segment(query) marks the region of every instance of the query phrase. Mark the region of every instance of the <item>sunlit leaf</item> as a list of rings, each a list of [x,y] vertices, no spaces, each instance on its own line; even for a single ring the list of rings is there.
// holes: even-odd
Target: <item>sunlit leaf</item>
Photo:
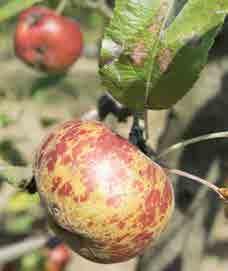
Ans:
[[[169,11],[174,9],[176,3],[172,1],[157,0],[153,1],[147,0],[117,0],[113,18],[109,26],[106,30],[102,44],[100,62],[100,73],[102,81],[112,95],[120,102],[136,111],[143,111],[145,107],[145,100],[149,71],[152,71],[149,83],[148,102],[146,107],[150,109],[165,109],[172,106],[190,90],[197,79],[200,72],[206,63],[209,50],[213,44],[215,36],[222,25],[224,21],[225,16],[228,11],[228,1],[224,0],[215,1],[207,0],[188,0],[175,18],[172,12],[164,29],[161,29],[161,23]]]
[[[39,198],[37,194],[32,195],[24,192],[18,192],[12,197],[11,198],[6,208],[6,211],[10,213],[15,213],[25,211],[30,209],[30,210],[35,207],[39,204]]]

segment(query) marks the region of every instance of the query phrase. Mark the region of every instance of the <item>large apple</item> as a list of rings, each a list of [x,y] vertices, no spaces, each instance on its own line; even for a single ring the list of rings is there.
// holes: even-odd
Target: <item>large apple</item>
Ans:
[[[78,59],[82,52],[83,44],[82,34],[79,27],[78,23],[71,19],[57,14],[55,11],[44,7],[34,6],[21,13],[16,29],[14,42],[16,55],[26,63],[47,72],[56,73],[65,71]]]
[[[125,261],[143,252],[145,248],[154,243],[164,230],[172,214],[174,199],[172,186],[164,170],[157,164],[153,162],[125,139],[114,133],[100,122],[75,120],[67,122],[59,126],[49,134],[37,152],[34,169],[38,192],[46,209],[49,222],[56,233],[75,251],[86,258],[96,262],[109,263]]]

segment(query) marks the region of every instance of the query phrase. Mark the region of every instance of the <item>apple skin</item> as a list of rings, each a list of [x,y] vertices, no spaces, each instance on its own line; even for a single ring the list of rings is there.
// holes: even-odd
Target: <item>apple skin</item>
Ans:
[[[31,66],[33,66],[43,71],[53,73],[60,73],[66,71],[81,55],[83,47],[83,38],[78,23],[69,18],[59,15],[54,11],[45,7],[35,6],[26,10],[20,14],[15,33],[14,44],[16,54],[22,61]]]
[[[174,196],[172,186],[164,170],[157,164],[152,161],[126,140],[113,132],[100,122],[72,120],[56,127],[47,137],[37,151],[34,166],[34,171],[38,192],[46,210],[50,225],[54,232],[68,244],[71,248],[82,256],[93,261],[103,263],[112,263],[126,261],[142,253],[148,246],[153,245],[164,230],[168,223],[174,207]]]

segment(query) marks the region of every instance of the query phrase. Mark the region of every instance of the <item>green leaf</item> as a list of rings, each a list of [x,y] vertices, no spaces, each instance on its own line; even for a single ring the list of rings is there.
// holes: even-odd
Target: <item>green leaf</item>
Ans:
[[[42,250],[36,250],[27,254],[20,259],[19,271],[29,271],[40,270],[44,270],[44,266],[45,260],[44,253],[43,255]]]
[[[0,127],[4,127],[3,128],[8,126],[14,122],[12,118],[8,115],[4,113],[0,113]]]
[[[42,0],[7,0],[9,1],[2,3],[4,4],[0,4],[0,22],[9,18],[16,15],[18,13],[27,8],[28,8],[34,4],[44,1]]]
[[[170,17],[167,17],[169,23],[162,30],[162,23],[168,12],[176,7],[176,2],[160,0],[156,0],[152,1],[148,0],[117,0],[113,18],[109,26],[106,30],[102,44],[100,62],[100,74],[103,82],[114,97],[123,104],[136,111],[143,111],[146,107],[150,109],[165,109],[172,106],[190,90],[197,79],[200,72],[206,63],[209,50],[219,29],[223,23],[225,16],[228,11],[228,0],[215,1],[207,0],[188,0],[176,17],[171,11]],[[148,98],[145,106],[145,99],[148,93]],[[168,9],[168,2],[171,6]]]
[[[17,216],[9,218],[6,222],[5,225],[5,229],[9,234],[13,234],[17,235],[26,234],[32,230],[32,227],[35,221],[35,218],[28,214],[22,214]]]
[[[13,213],[17,213],[27,211],[36,208],[39,203],[39,198],[37,194],[32,195],[25,192],[18,192],[13,196],[11,197],[5,211],[11,214]]]

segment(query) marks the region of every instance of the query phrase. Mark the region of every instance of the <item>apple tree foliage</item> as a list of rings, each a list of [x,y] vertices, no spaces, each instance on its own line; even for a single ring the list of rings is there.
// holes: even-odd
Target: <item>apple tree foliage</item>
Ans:
[[[189,91],[198,77],[200,72],[206,63],[209,51],[228,11],[228,0],[187,0],[180,11],[176,14],[176,7],[181,0],[116,0],[116,6],[114,11],[114,15],[105,33],[101,48],[100,69],[100,74],[103,82],[109,90],[112,95],[120,102],[136,111],[142,111],[146,108],[151,109],[167,109],[173,105]]]
[[[0,22],[16,15],[20,12],[27,8],[28,8],[34,4],[41,2],[43,1],[41,0],[26,0],[20,1],[22,0],[13,0],[7,1],[3,0],[1,4],[0,2]]]
[[[218,32],[221,27],[228,12],[228,0],[223,0],[116,0],[114,13],[109,25],[106,29],[102,43],[100,54],[100,75],[104,84],[112,95],[121,103],[135,111],[140,112],[146,109],[166,109],[172,106],[190,90],[197,79],[201,70],[207,62],[208,53]],[[45,4],[50,2],[43,0],[2,0],[0,4],[0,22],[35,4],[42,2]]]

